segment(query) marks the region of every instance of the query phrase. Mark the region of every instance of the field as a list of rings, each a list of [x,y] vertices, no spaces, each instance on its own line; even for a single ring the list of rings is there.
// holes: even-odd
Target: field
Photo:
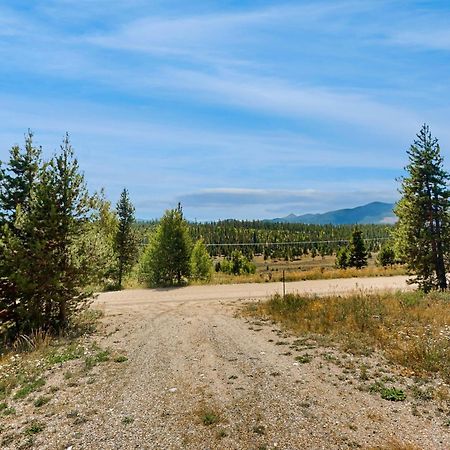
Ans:
[[[220,272],[214,272],[211,281],[212,284],[281,282],[284,276],[285,281],[290,281],[345,278],[378,276],[385,276],[406,275],[406,269],[401,265],[394,265],[390,267],[383,268],[376,265],[376,254],[373,254],[368,260],[368,266],[362,269],[337,269],[335,266],[335,255],[318,256],[313,258],[309,255],[302,256],[301,258],[287,261],[283,259],[275,259],[270,258],[265,260],[263,256],[259,255],[255,255],[252,260],[256,267],[256,274],[231,275]],[[215,258],[214,262],[221,261],[222,258]]]

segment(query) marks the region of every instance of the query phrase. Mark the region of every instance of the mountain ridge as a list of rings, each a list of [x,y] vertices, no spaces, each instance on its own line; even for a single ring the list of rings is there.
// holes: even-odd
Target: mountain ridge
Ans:
[[[392,224],[396,222],[396,217],[393,211],[394,203],[376,202],[372,202],[361,206],[330,211],[323,213],[296,215],[292,213],[284,217],[275,218],[270,220],[270,222],[281,223],[299,223],[325,225],[326,224],[340,225],[349,224]]]

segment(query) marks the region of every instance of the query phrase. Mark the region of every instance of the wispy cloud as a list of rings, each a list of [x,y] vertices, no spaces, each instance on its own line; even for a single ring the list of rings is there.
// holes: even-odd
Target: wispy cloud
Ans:
[[[363,126],[369,129],[392,133],[407,132],[411,133],[421,122],[420,116],[410,110],[378,101],[372,98],[364,91],[356,90],[339,90],[300,83],[296,85],[279,79],[254,76],[240,76],[229,72],[218,75],[208,75],[202,72],[185,71],[168,71],[164,79],[166,84],[171,84],[173,88],[188,92],[195,96],[204,100],[224,103],[259,111],[300,119],[309,118],[323,119]]]
[[[423,30],[407,30],[394,32],[389,38],[390,42],[404,46],[420,49],[425,49],[450,51],[450,30],[447,25],[443,28],[436,28],[430,24],[430,26]],[[450,14],[449,19],[450,21]]]
[[[300,190],[253,189],[239,188],[223,188],[207,189],[176,197],[188,210],[192,208],[201,210],[222,211],[222,217],[226,217],[230,210],[234,210],[238,204],[241,209],[264,209],[267,218],[271,215],[295,213],[300,214],[337,209],[343,207],[357,206],[361,204],[376,200],[392,202],[396,200],[396,195],[389,190],[370,189],[362,191],[351,190],[347,188],[335,189],[334,194],[328,190],[305,189]]]
[[[0,57],[5,63],[0,66],[0,160],[13,142],[20,141],[26,127],[36,130],[36,139],[51,151],[57,146],[64,131],[69,130],[89,178],[95,187],[104,185],[114,196],[122,185],[129,185],[142,217],[157,217],[164,207],[183,198],[189,205],[189,217],[214,218],[228,216],[251,217],[272,216],[274,212],[312,212],[395,196],[395,177],[406,162],[405,151],[421,124],[427,121],[440,139],[445,156],[450,155],[448,61],[441,52],[449,50],[448,7],[436,4],[385,0],[374,2],[349,1],[267,2],[202,2],[130,0],[126,2],[99,0],[56,0],[23,3],[6,0],[0,7]]]

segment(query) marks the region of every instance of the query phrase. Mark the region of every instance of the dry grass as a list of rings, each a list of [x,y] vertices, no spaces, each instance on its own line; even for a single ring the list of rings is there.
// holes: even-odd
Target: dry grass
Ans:
[[[406,274],[404,267],[400,266],[395,266],[387,268],[373,266],[360,269],[336,269],[320,267],[313,268],[309,270],[291,270],[285,272],[285,281],[292,281],[347,278],[393,276]],[[274,272],[260,272],[255,274],[241,275],[237,276],[221,273],[214,273],[210,282],[210,284],[254,283],[275,282],[281,282],[283,276],[282,271],[276,271]]]
[[[416,375],[439,374],[445,382],[450,382],[450,299],[449,294],[436,293],[425,295],[418,292],[400,293],[371,293],[359,292],[346,296],[315,297],[289,293],[284,299],[278,295],[272,297],[269,301],[248,306],[249,312],[254,315],[269,317],[283,324],[296,333],[321,335],[333,342],[339,343],[345,351],[362,354],[369,354],[378,349],[392,362],[403,366]]]
[[[80,342],[80,337],[90,334],[95,330],[98,320],[103,315],[102,311],[88,309],[77,317],[65,336],[55,336],[46,331],[37,330],[29,335],[20,335],[10,347],[4,349],[0,356],[0,401],[6,398],[19,389],[21,393],[25,388],[26,395],[39,388],[42,374],[51,366],[82,357],[85,351]]]

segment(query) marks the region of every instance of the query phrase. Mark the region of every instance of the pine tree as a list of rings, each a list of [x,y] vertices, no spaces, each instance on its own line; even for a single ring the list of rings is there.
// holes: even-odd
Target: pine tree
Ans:
[[[38,179],[41,162],[41,158],[42,148],[33,146],[33,134],[30,129],[25,136],[25,147],[23,151],[18,145],[11,147],[9,161],[6,166],[0,162],[0,225],[6,223],[13,227],[16,216],[16,210],[18,206],[24,211],[28,211],[31,198],[31,192]]]
[[[123,276],[127,274],[135,262],[136,261],[138,249],[136,236],[133,229],[133,224],[135,223],[134,208],[129,197],[128,191],[124,189],[117,204],[116,208],[118,219],[118,224],[117,231],[115,235],[115,249],[117,257],[117,284],[120,290],[122,287]]]
[[[396,263],[395,256],[395,252],[393,248],[389,245],[383,245],[380,250],[377,256],[377,263],[383,267],[391,266]]]
[[[441,155],[438,140],[432,136],[428,126],[424,124],[407,153],[409,158],[409,163],[405,169],[408,174],[400,179],[401,183],[400,192],[403,198],[396,204],[395,212],[399,219],[395,232],[396,246],[399,255],[406,263],[410,273],[416,276],[410,281],[416,283],[426,292],[434,289],[447,290],[446,265],[446,254],[448,254],[450,241],[449,213],[450,209],[450,193],[447,187],[450,179],[449,174],[443,169],[443,159]]]
[[[211,277],[213,268],[212,261],[204,243],[202,239],[199,239],[195,244],[192,251],[190,259],[191,278],[195,280],[209,280]]]
[[[8,275],[8,281],[15,289],[17,307],[15,312],[16,332],[27,333],[39,328],[56,331],[67,327],[72,316],[76,314],[85,304],[90,295],[85,289],[93,279],[90,262],[92,255],[89,247],[84,244],[83,238],[90,214],[92,201],[87,192],[83,177],[80,173],[68,136],[66,135],[59,154],[41,168],[39,178],[32,190],[28,208],[18,208],[14,227],[18,230],[17,235],[10,232],[4,234],[3,239],[5,244],[2,248],[3,264],[13,269]]]
[[[18,263],[23,261],[18,257],[23,252],[25,236],[18,227],[17,215],[29,212],[33,190],[38,180],[42,169],[41,154],[41,149],[33,145],[33,133],[29,130],[25,137],[25,147],[22,151],[19,146],[12,147],[8,163],[3,165],[0,161],[0,325],[0,335],[9,338],[17,334],[23,321],[21,315],[26,310],[27,304],[22,292],[20,283],[15,281]]]
[[[337,268],[344,269],[348,268],[349,266],[349,251],[347,246],[343,246],[341,247],[340,247],[336,254],[336,261],[335,263]]]
[[[186,221],[184,220],[181,205],[175,209],[166,211],[142,258],[140,272],[140,278],[151,286],[164,286],[179,285],[185,282],[189,278],[190,272],[190,266],[191,242]]]
[[[31,305],[41,317],[37,317],[43,328],[65,329],[70,319],[91,294],[84,289],[91,281],[93,275],[91,269],[89,248],[83,244],[83,238],[94,201],[89,195],[67,134],[60,148],[60,153],[54,156],[43,172],[40,181],[35,188],[29,214],[24,215],[21,225],[28,237],[26,246],[27,256],[22,267],[24,278],[28,278],[27,289],[32,298]]]
[[[364,241],[362,237],[362,231],[358,229],[354,229],[350,242],[348,246],[348,267],[354,267],[358,269],[367,266],[368,253],[365,246]]]

